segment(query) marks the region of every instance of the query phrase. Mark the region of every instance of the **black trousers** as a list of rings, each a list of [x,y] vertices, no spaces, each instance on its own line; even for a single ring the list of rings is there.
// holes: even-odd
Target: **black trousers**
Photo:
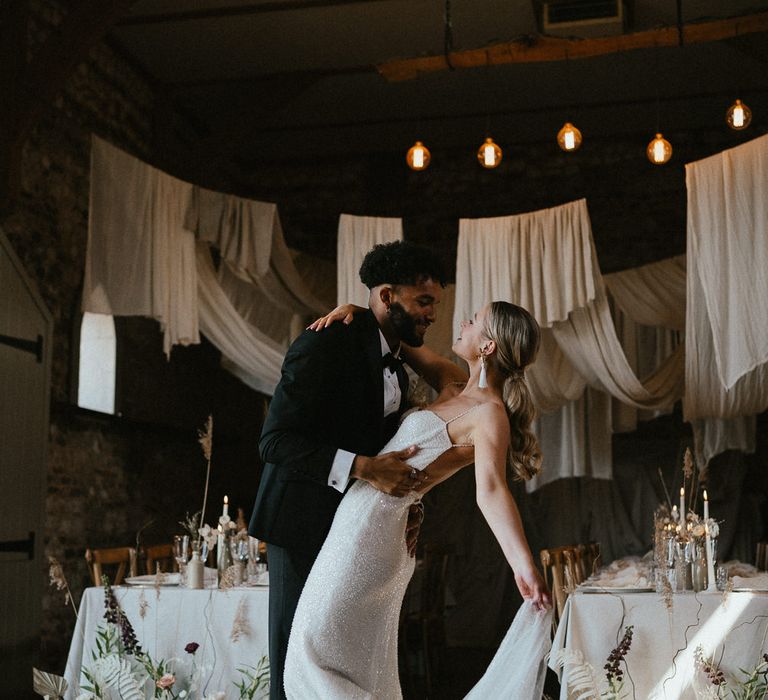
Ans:
[[[289,549],[268,544],[267,551],[270,584],[269,589],[269,646],[270,668],[270,700],[284,700],[286,696],[283,685],[283,674],[291,626],[300,595],[317,555],[318,551],[300,551],[293,548]]]

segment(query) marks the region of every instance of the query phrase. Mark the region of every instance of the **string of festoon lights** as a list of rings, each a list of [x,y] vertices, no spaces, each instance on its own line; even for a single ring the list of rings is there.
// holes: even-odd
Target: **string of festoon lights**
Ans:
[[[655,165],[663,165],[669,162],[672,156],[672,144],[658,131],[647,146],[646,153],[648,160]],[[477,160],[484,169],[495,169],[502,161],[504,151],[489,135],[477,150]],[[752,116],[751,109],[739,99],[734,102],[727,110],[725,120],[728,127],[734,130],[742,130],[747,128],[751,122]],[[566,152],[574,152],[582,145],[582,135],[580,130],[570,122],[566,122],[557,134],[556,140],[559,147]],[[423,171],[429,166],[431,159],[430,151],[422,141],[417,140],[406,153],[406,162],[413,171]]]

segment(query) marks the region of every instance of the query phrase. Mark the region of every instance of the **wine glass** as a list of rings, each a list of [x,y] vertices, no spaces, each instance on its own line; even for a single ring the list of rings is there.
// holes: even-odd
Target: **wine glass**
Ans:
[[[247,567],[249,559],[249,553],[248,540],[237,536],[230,537],[230,550],[233,562],[238,565],[238,575],[239,581],[236,583],[242,583],[244,579],[247,579]]]
[[[189,556],[189,535],[175,535],[173,541],[174,557],[183,582],[185,575],[186,566]]]
[[[257,538],[249,537],[248,544],[250,556],[248,570],[250,585],[259,585],[264,583],[267,570],[267,562],[260,550],[260,542]]]

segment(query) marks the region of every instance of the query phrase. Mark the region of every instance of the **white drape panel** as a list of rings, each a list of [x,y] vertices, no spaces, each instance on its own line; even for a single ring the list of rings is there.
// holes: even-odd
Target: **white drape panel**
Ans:
[[[614,325],[629,364],[636,376],[643,378],[653,373],[675,350],[681,343],[680,332],[684,330],[685,320],[685,295],[686,287],[685,256],[678,256],[642,266],[603,276],[609,298],[613,302],[611,308]],[[628,432],[636,430],[638,420],[647,420],[672,411],[673,404],[651,411],[642,410],[614,400],[612,411],[614,432]]]
[[[710,417],[733,418],[757,414],[768,407],[768,366],[765,362],[768,351],[768,214],[768,135],[687,166],[688,208],[688,272],[686,382],[684,413],[687,420]]]
[[[339,222],[337,245],[337,304],[351,303],[368,307],[369,290],[359,280],[359,270],[365,254],[376,245],[403,239],[402,220],[398,218],[367,217],[341,214]]]
[[[592,398],[590,410],[566,403],[580,398],[586,385],[637,408],[661,409],[682,395],[682,347],[641,383],[626,357],[614,326],[593,245],[585,199],[561,206],[518,216],[460,221],[457,261],[457,293],[454,325],[492,299],[505,299],[529,308],[543,328],[542,347],[538,360],[527,375],[535,403],[542,410],[559,410],[559,414],[540,418],[535,429],[546,448],[542,472],[534,486],[567,476],[610,477],[611,451],[611,412],[608,398]]]
[[[686,256],[677,256],[662,261],[606,275],[603,278],[610,295],[623,312],[635,323],[650,326],[659,326],[669,329],[681,331],[685,329],[686,269]]]
[[[585,199],[563,205],[520,215],[479,219],[460,219],[456,278],[461,297],[471,301],[477,308],[456,307],[465,319],[484,303],[496,299],[507,299],[529,310],[542,327],[550,327],[555,321],[564,321],[572,310],[583,307],[597,295],[595,281],[598,276],[592,241],[591,229]]]
[[[243,319],[220,286],[215,273],[207,243],[197,243],[199,313],[201,331],[222,353],[228,361],[226,366],[248,385],[260,392],[272,395],[279,378],[285,347],[278,344]]]
[[[276,204],[256,201],[195,187],[187,214],[186,225],[201,240],[208,241],[221,252],[223,262],[220,271],[220,282],[242,316],[286,347],[295,334],[295,326],[303,327],[303,320],[327,312],[328,304],[318,300],[305,283],[295,267],[292,256],[285,243]]]
[[[689,277],[695,276],[700,281],[702,296],[688,296],[689,326],[696,327],[695,318],[700,314],[706,315],[712,331],[712,342],[718,376],[723,387],[729,390],[745,374],[768,362],[768,268],[768,134],[749,142],[686,166],[686,178],[688,194],[688,251]],[[761,411],[768,405],[768,396],[764,395]],[[689,339],[698,344],[698,336]]]
[[[168,354],[174,344],[199,343],[196,291],[194,236],[184,228],[184,216],[191,193],[191,185],[149,166],[93,135],[92,142],[88,242],[83,297],[83,311],[116,315],[142,315],[157,319],[164,333],[164,351]]]
[[[642,382],[638,379],[629,364],[617,336],[605,294],[601,292],[595,302],[572,312],[567,321],[556,324],[553,328],[559,347],[591,387],[607,392],[625,404],[644,409],[664,408],[683,395],[683,365],[684,359],[682,347],[678,348],[656,371]]]
[[[168,175],[93,136],[89,234],[83,302],[84,311],[117,315],[144,315],[158,319],[164,332],[164,350],[168,354],[174,344],[199,342],[198,325],[223,354],[223,365],[256,390],[271,394],[278,380],[283,354],[305,318],[325,312],[330,302],[318,300],[305,284],[284,241],[276,206],[198,188]],[[220,249],[221,263],[218,279],[210,258],[208,243]],[[203,243],[204,251],[195,252],[195,233]]]

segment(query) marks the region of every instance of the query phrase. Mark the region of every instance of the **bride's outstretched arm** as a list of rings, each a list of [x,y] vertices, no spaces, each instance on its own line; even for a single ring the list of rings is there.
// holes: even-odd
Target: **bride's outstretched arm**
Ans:
[[[477,421],[473,431],[477,492],[477,502],[514,573],[517,585],[523,598],[532,602],[536,608],[542,609],[551,605],[550,594],[536,567],[525,535],[521,518],[515,500],[508,487],[506,479],[507,463],[507,450],[509,443],[509,422],[504,408],[488,402],[477,411]]]

